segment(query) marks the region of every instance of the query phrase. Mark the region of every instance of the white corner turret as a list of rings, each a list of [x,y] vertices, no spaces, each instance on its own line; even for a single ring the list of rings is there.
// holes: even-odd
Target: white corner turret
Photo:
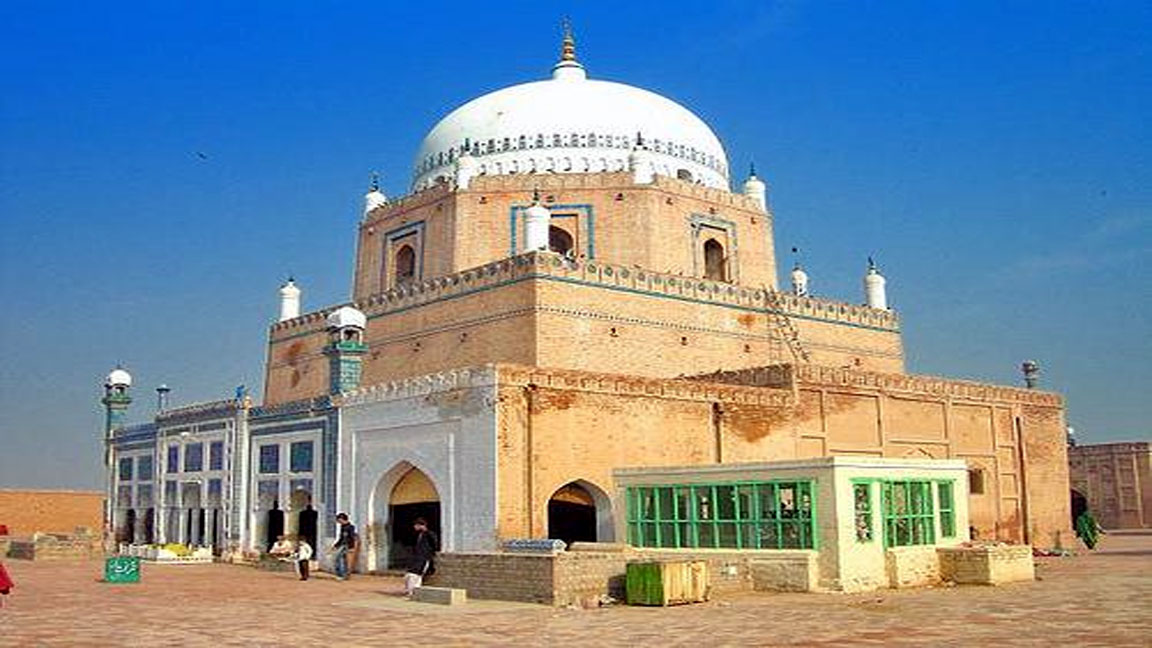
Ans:
[[[366,329],[366,317],[364,313],[355,307],[345,305],[329,313],[326,319],[326,324],[329,329],[334,329],[357,328],[361,330]]]
[[[296,285],[292,277],[289,277],[287,281],[281,287],[279,291],[281,299],[279,321],[281,322],[298,317],[300,314],[300,299],[301,291]]]
[[[867,306],[874,309],[886,310],[888,309],[886,297],[886,279],[880,273],[876,265],[871,257],[869,257],[867,271],[863,281]]]
[[[455,163],[455,182],[457,190],[467,190],[472,179],[479,174],[479,164],[470,152],[471,147],[469,142],[466,140],[460,154]]]
[[[129,372],[118,366],[107,375],[105,382],[105,387],[130,387],[132,384],[132,378]]]
[[[375,210],[383,206],[387,205],[388,201],[385,195],[380,191],[378,174],[372,173],[372,180],[369,191],[364,195],[364,207],[363,214],[365,217]]]
[[[525,251],[544,250],[549,249],[549,234],[551,215],[550,211],[540,203],[539,191],[535,190],[533,196],[533,204],[525,210]]]
[[[767,191],[766,184],[757,177],[754,164],[750,167],[750,173],[748,178],[743,185],[743,193],[757,203],[762,211],[767,212]]]
[[[628,167],[633,175],[633,182],[636,184],[649,184],[653,182],[655,177],[655,166],[648,151],[641,134],[637,132],[637,137],[628,159]]]
[[[793,295],[804,297],[809,296],[809,291],[808,287],[809,279],[808,275],[803,269],[799,263],[796,263],[790,275]]]

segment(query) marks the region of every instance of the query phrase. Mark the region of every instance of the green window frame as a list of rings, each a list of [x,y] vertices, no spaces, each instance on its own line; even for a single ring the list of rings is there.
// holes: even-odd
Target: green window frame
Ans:
[[[874,515],[872,489],[873,480],[852,480],[852,486],[855,534],[857,543],[871,543],[874,539],[873,519]]]
[[[933,509],[933,482],[926,480],[894,480],[882,482],[882,504],[884,516],[884,547],[923,545],[935,544],[935,517]]]
[[[952,481],[939,481],[937,484],[937,495],[939,511],[940,531],[941,537],[948,538],[952,538],[956,536],[954,487]]]
[[[815,518],[815,492],[812,481],[749,481],[699,484],[674,484],[654,486],[634,486],[626,489],[628,542],[635,546],[671,548],[798,549],[814,549],[817,545]]]

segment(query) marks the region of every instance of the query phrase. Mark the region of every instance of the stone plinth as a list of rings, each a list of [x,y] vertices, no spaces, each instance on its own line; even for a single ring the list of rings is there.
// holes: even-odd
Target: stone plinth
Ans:
[[[886,570],[889,582],[889,587],[895,588],[919,587],[937,584],[941,581],[940,572],[940,565],[936,547],[929,545],[927,546],[917,546],[895,547],[887,549],[885,555]]]
[[[1035,579],[1035,573],[1031,547],[1027,545],[991,545],[984,546],[939,548],[937,551],[942,578],[961,584],[978,584],[995,585],[1003,583],[1019,581],[1031,581]]]

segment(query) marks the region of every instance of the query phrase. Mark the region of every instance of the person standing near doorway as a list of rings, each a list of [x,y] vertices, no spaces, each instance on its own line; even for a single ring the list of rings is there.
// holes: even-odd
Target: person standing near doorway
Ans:
[[[405,576],[405,591],[407,596],[411,597],[415,589],[422,586],[424,577],[431,575],[435,572],[434,558],[440,548],[439,539],[435,533],[428,528],[427,521],[423,518],[418,518],[412,523],[417,535],[410,565]]]
[[[357,544],[357,537],[355,526],[351,523],[347,514],[342,512],[337,514],[336,519],[338,526],[338,537],[332,548],[336,551],[334,566],[338,580],[348,580],[350,573],[349,554],[355,551]]]
[[[297,563],[297,570],[301,581],[307,581],[309,577],[310,566],[310,562],[313,556],[313,548],[305,538],[299,537],[297,541],[294,555]]]

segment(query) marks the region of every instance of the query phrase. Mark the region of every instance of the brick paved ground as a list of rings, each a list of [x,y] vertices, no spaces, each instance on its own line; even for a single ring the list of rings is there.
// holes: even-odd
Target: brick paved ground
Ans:
[[[439,646],[506,645],[597,646],[628,645],[718,646],[735,645],[986,645],[1152,646],[1152,535],[1108,535],[1100,552],[1070,558],[1042,560],[1038,567],[1039,582],[998,587],[968,587],[878,592],[865,595],[749,594],[698,605],[664,609],[613,607],[594,610],[567,610],[499,603],[474,603],[457,610],[399,600],[400,579],[365,577],[341,583],[324,576],[302,584],[291,576],[229,565],[147,566],[142,584],[116,586],[99,583],[100,567],[96,562],[67,564],[6,562],[18,586],[7,609],[0,612],[0,646],[70,645],[289,646],[331,644],[384,646],[407,642]]]

